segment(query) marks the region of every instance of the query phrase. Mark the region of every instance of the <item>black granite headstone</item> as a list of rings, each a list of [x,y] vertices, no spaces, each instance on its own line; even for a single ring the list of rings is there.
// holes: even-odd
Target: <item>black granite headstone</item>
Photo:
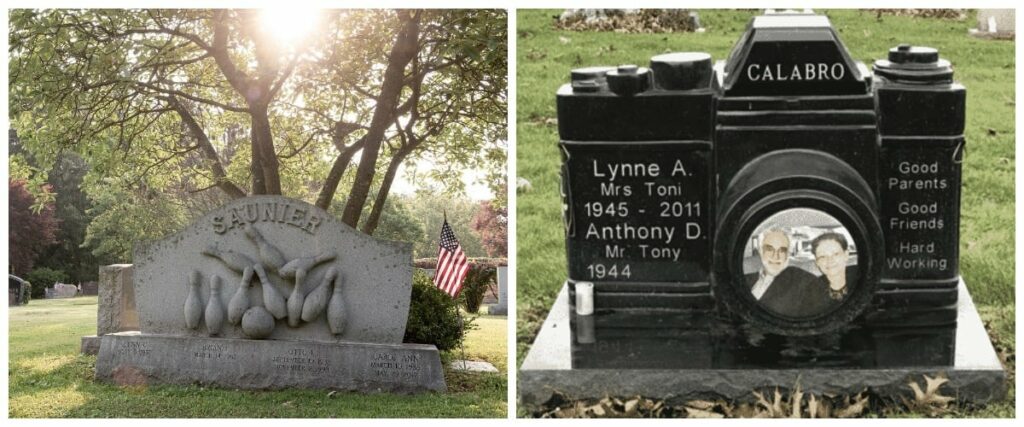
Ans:
[[[952,68],[934,49],[899,45],[870,69],[852,58],[826,17],[812,14],[770,14],[754,18],[726,60],[714,64],[707,53],[689,52],[653,56],[648,68],[631,65],[577,69],[557,94],[570,302],[585,301],[595,312],[573,316],[575,366],[612,366],[615,360],[629,360],[632,366],[757,367],[804,363],[807,357],[827,365],[857,367],[952,363],[958,281],[959,201],[965,103],[965,87],[953,81]],[[688,348],[693,357],[684,361],[659,358]],[[577,294],[577,283],[588,283],[585,294]]]

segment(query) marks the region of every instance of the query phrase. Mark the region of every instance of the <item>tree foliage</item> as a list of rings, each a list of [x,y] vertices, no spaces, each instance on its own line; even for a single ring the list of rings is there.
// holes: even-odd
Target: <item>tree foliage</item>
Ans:
[[[472,222],[472,227],[480,237],[482,245],[490,257],[507,257],[507,246],[508,236],[507,227],[508,219],[506,207],[498,207],[489,201],[485,201],[480,203],[479,207],[474,216]]]
[[[471,224],[473,216],[478,204],[464,196],[436,191],[425,190],[417,192],[411,201],[410,206],[414,216],[423,222],[426,232],[426,239],[416,242],[414,249],[414,258],[423,258],[436,257],[438,253],[440,231],[446,214],[448,222],[467,257],[481,257],[486,254],[478,236],[473,231]]]
[[[54,217],[54,204],[46,204],[36,212],[32,208],[36,201],[26,187],[25,181],[12,179],[9,183],[9,260],[13,274],[23,275],[31,271],[37,258],[47,247],[55,242],[58,229],[58,221]]]
[[[83,159],[71,152],[59,157],[54,167],[48,174],[48,180],[51,184],[54,197],[54,209],[55,217],[61,225],[56,235],[56,242],[44,251],[37,260],[36,268],[45,267],[66,272],[69,280],[75,282],[98,280],[98,266],[125,260],[121,258],[116,259],[97,257],[90,249],[83,247],[86,231],[94,217],[89,213],[92,204],[82,187],[84,177],[88,169]]]
[[[47,267],[35,268],[25,276],[25,280],[29,281],[32,285],[31,292],[32,299],[41,299],[45,298],[45,294],[46,288],[50,288],[56,283],[64,283],[67,278],[67,274],[61,270],[52,269]]]
[[[304,40],[291,46],[283,44],[262,27],[259,10],[212,10],[18,9],[10,11],[10,108],[12,124],[42,170],[49,170],[62,152],[74,151],[92,166],[86,181],[96,183],[114,177],[118,192],[156,192],[162,197],[219,188],[219,197],[233,198],[253,194],[285,194],[330,208],[338,193],[346,197],[341,220],[371,234],[379,227],[394,177],[403,163],[432,164],[424,177],[460,189],[459,172],[467,167],[504,172],[507,66],[505,11],[497,10],[353,10],[326,12]]]
[[[87,212],[94,218],[86,230],[84,245],[91,248],[94,256],[117,263],[132,263],[132,251],[137,242],[149,241],[159,239],[184,227],[190,221],[186,208],[169,198],[159,197],[156,191],[143,188],[132,190],[127,190],[113,179],[106,179],[90,186],[100,188],[90,192],[93,205]]]

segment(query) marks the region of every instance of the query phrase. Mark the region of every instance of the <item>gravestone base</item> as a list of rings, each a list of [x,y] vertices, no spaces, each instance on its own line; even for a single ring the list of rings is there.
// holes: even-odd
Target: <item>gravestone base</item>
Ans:
[[[135,331],[103,335],[96,366],[96,379],[130,387],[162,383],[185,384],[201,384],[240,389],[260,389],[307,388],[365,392],[417,393],[430,391],[445,392],[446,388],[438,350],[432,345],[410,344],[383,344],[348,342],[328,343],[324,342],[185,337],[141,334]]]
[[[753,401],[752,391],[777,388],[787,390],[799,385],[803,392],[815,394],[855,394],[867,390],[881,396],[895,398],[913,396],[909,384],[912,380],[923,387],[925,376],[945,375],[949,380],[940,390],[942,394],[955,397],[966,403],[983,403],[1004,399],[1006,394],[1005,373],[990,342],[981,320],[962,280],[959,285],[958,311],[954,362],[953,366],[939,366],[888,368],[739,369],[572,369],[571,339],[568,287],[563,287],[519,371],[518,386],[520,403],[529,411],[537,410],[557,392],[571,399],[598,399],[608,396],[640,396],[668,400],[671,405],[693,400],[723,398],[730,401]]]
[[[101,341],[101,336],[96,335],[81,336],[80,353],[88,355],[97,355],[99,352]]]

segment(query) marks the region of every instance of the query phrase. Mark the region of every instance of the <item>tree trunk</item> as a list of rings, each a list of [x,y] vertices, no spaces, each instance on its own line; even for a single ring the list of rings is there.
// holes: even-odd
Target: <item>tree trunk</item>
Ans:
[[[267,107],[265,104],[251,104],[250,109],[252,130],[252,147],[254,163],[258,152],[260,175],[262,176],[265,194],[280,195],[281,191],[279,162],[274,148]],[[254,170],[253,179],[255,184],[258,175]]]
[[[354,155],[364,144],[365,137],[348,148],[347,146],[336,159],[325,181],[324,186],[320,193],[315,205],[327,211],[330,207],[340,181],[344,174]]]
[[[356,229],[374,177],[378,157],[385,131],[391,125],[395,109],[404,84],[404,70],[418,51],[419,25],[419,12],[414,12],[403,26],[390,53],[380,92],[363,149],[356,176],[341,221]]]
[[[262,164],[259,150],[256,149],[256,143],[254,142],[257,138],[255,126],[250,125],[251,160],[250,169],[253,195],[262,195],[267,194],[266,186],[264,178]]]
[[[181,119],[197,142],[201,154],[209,163],[217,187],[224,191],[227,195],[233,198],[238,198],[245,197],[245,192],[228,179],[216,151],[205,132],[195,119],[187,108],[177,100],[172,97],[168,97],[167,99],[172,108],[176,111]]]
[[[402,147],[395,155],[389,165],[373,205],[372,209],[363,226],[362,230],[365,234],[372,235],[379,224],[379,222],[390,188],[397,173],[397,170],[407,155],[412,151]]]

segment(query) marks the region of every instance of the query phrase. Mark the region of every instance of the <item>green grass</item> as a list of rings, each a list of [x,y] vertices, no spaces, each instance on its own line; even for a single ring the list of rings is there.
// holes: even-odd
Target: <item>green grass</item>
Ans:
[[[903,42],[939,48],[941,56],[953,62],[956,79],[967,87],[967,150],[964,163],[961,211],[961,272],[974,299],[997,339],[996,346],[1014,355],[1014,167],[1015,116],[1014,93],[1015,59],[1014,42],[975,39],[966,34],[976,21],[973,16],[961,21],[885,16],[879,21],[873,12],[853,10],[825,11],[854,58],[869,65],[876,59],[886,57],[888,49]],[[565,253],[558,186],[560,160],[554,94],[558,87],[568,81],[570,69],[583,66],[626,64],[646,65],[652,55],[672,51],[706,51],[723,60],[756,11],[699,11],[705,33],[667,34],[624,34],[605,32],[576,32],[555,30],[552,18],[562,11],[546,10],[519,10],[517,17],[517,175],[530,181],[533,189],[517,194],[518,295],[517,354],[520,364],[566,276]],[[988,409],[959,415],[992,416],[1013,415],[1012,380],[1008,403],[990,405]]]
[[[475,321],[480,328],[470,332],[465,343],[467,356],[472,359],[489,361],[501,371],[497,374],[473,374],[445,372],[450,392],[413,395],[334,393],[318,390],[244,391],[194,386],[159,385],[142,388],[123,388],[93,381],[96,357],[78,354],[81,335],[95,334],[97,305],[96,296],[56,300],[34,300],[27,306],[11,308],[9,328],[9,411],[11,417],[46,418],[133,417],[159,418],[180,417],[226,417],[239,418],[262,417],[506,417],[507,369],[506,318],[502,316],[482,316]],[[462,356],[457,352],[444,358]]]

